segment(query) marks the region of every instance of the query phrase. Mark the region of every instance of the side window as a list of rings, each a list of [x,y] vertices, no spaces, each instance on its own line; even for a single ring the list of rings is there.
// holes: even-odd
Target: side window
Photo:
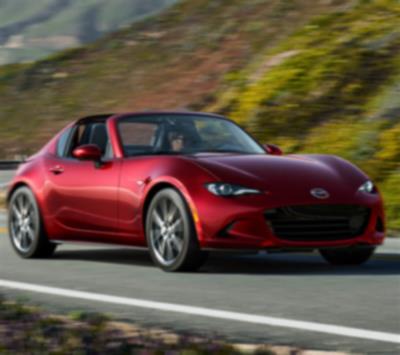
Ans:
[[[91,144],[97,145],[100,149],[104,158],[112,158],[113,155],[109,138],[107,130],[105,123],[101,122],[91,122],[86,124],[80,124],[74,128],[74,132],[67,151],[67,156],[72,157],[72,153],[74,149],[82,145]]]
[[[65,157],[67,154],[67,146],[71,133],[72,128],[69,128],[61,135],[57,143],[57,156],[61,157]]]
[[[71,138],[69,141],[69,145],[67,149],[66,150],[66,156],[71,157],[72,157],[72,153],[74,149],[84,144],[83,141],[84,133],[87,129],[87,125],[78,125],[73,128],[73,133]]]
[[[112,141],[108,141],[108,142],[105,153],[104,152],[103,159],[108,160],[109,160],[113,159],[114,155],[114,153],[111,142]]]

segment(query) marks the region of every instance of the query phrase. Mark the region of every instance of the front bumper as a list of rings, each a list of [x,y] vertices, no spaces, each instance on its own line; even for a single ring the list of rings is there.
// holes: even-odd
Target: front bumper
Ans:
[[[202,249],[247,250],[297,250],[335,247],[366,246],[376,246],[382,244],[385,236],[383,203],[380,196],[357,193],[349,198],[331,199],[324,201],[314,199],[310,197],[295,198],[277,198],[267,195],[244,196],[237,198],[225,198],[210,196],[206,199],[202,198],[196,202],[198,217],[196,225],[200,245]],[[348,205],[364,207],[369,210],[368,218],[360,233],[356,234],[343,235],[339,238],[332,237],[328,238],[321,237],[310,240],[305,234],[303,239],[289,240],[283,238],[276,233],[266,217],[266,211],[283,207],[307,205]]]

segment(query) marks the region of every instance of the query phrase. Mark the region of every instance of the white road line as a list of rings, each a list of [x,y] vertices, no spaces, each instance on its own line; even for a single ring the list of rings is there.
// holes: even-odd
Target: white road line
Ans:
[[[278,327],[290,328],[321,333],[386,342],[400,344],[400,334],[381,332],[327,324],[271,317],[219,310],[193,306],[188,306],[176,304],[150,301],[132,298],[120,297],[116,296],[51,287],[26,283],[17,282],[0,279],[0,287],[64,297],[121,305],[171,312],[235,321]]]

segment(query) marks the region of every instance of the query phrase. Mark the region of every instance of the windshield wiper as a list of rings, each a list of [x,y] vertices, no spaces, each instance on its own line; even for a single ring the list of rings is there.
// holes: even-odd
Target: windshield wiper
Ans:
[[[151,154],[158,155],[180,155],[185,154],[185,152],[173,151],[156,151]]]
[[[145,152],[141,152],[134,154],[130,154],[129,156],[131,157],[144,156],[149,156],[156,155],[154,156],[165,155],[190,155],[214,153],[231,154],[250,154],[250,153],[237,150],[224,150],[220,149],[222,150],[215,150],[193,151],[164,151],[166,150],[159,151]]]
[[[128,155],[131,157],[143,156],[160,155],[180,155],[184,154],[183,152],[167,151],[154,151],[150,152],[141,152]]]
[[[243,154],[249,154],[248,152],[240,151],[241,150],[225,149],[217,149],[213,150],[207,150],[194,152],[193,154],[211,153],[226,153]]]

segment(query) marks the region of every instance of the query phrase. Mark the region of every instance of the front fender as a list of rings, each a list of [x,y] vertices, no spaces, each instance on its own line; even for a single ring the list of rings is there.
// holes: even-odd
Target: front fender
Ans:
[[[169,172],[165,171],[164,174],[157,176],[152,179],[150,178],[145,182],[145,186],[143,196],[141,203],[141,213],[142,219],[144,221],[148,205],[155,193],[163,187],[171,187],[180,192],[180,193],[187,203],[194,222],[198,238],[202,240],[204,236],[202,227],[195,201],[205,192],[204,186],[207,182],[214,181],[215,177],[207,171],[198,166],[197,164],[186,161],[183,168],[181,163],[174,167],[170,167]]]

